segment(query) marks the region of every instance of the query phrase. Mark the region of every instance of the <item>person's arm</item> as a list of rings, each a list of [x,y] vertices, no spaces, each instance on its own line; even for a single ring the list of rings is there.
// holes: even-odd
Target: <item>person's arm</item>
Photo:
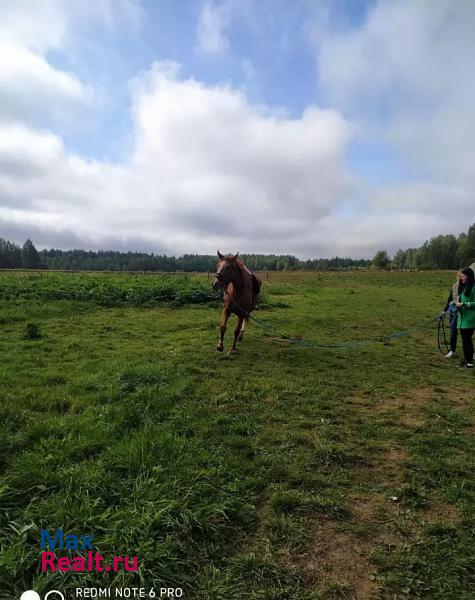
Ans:
[[[460,302],[456,304],[457,308],[462,309],[460,308],[471,310],[475,310],[475,285],[472,289],[469,299],[463,302]]]
[[[472,293],[469,301],[466,301],[462,303],[462,307],[466,308],[464,309],[475,310],[475,294],[473,293]]]
[[[444,314],[449,308],[449,307],[453,300],[453,293],[451,288],[449,294],[449,295],[445,306],[443,310]]]

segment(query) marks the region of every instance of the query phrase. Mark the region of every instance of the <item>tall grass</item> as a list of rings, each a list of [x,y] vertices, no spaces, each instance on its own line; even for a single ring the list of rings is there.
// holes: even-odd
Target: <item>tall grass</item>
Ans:
[[[64,300],[91,302],[104,307],[108,307],[124,305],[148,307],[163,304],[178,306],[216,302],[217,297],[206,280],[184,275],[179,277],[163,274],[151,275],[75,273],[13,273],[1,273],[0,300],[15,300],[41,301]]]

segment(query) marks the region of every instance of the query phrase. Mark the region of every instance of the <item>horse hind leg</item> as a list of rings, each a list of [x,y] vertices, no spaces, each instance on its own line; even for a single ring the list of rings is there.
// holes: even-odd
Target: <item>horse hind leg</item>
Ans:
[[[248,322],[248,319],[244,319],[239,333],[238,340],[240,342],[244,341],[243,340],[243,336],[246,326]]]

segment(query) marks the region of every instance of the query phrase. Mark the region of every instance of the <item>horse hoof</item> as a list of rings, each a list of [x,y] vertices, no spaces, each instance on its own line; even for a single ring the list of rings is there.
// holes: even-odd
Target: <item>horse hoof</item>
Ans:
[[[232,348],[228,351],[228,355],[231,355],[236,353],[238,351],[234,348]]]
[[[218,352],[223,352],[224,348],[223,346],[217,346],[217,348],[216,348]]]

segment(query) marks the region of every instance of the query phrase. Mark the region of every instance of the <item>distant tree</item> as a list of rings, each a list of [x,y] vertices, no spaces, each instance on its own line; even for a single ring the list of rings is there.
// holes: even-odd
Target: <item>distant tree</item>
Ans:
[[[425,242],[419,250],[417,260],[419,268],[455,269],[457,265],[457,261],[456,256],[458,248],[458,242],[454,235],[438,235]]]
[[[404,269],[408,268],[407,263],[407,251],[400,249],[399,249],[394,256],[392,263],[392,266],[397,269]]]
[[[413,269],[418,268],[422,263],[422,252],[421,248],[409,248],[406,252],[406,260],[407,268]]]
[[[33,243],[30,239],[27,239],[22,248],[21,252],[22,266],[28,269],[35,269],[40,267],[41,260],[39,254],[36,249]]]
[[[21,251],[20,247],[13,243],[6,240],[0,238],[0,268],[4,268],[11,269],[21,267]]]
[[[458,246],[456,254],[457,264],[458,267],[463,267],[468,265],[475,261],[475,223],[469,227],[467,234],[463,233],[459,235],[458,242]]]
[[[389,267],[390,261],[389,257],[386,251],[385,250],[381,250],[377,252],[376,253],[372,262],[375,267],[379,269],[385,269]]]

